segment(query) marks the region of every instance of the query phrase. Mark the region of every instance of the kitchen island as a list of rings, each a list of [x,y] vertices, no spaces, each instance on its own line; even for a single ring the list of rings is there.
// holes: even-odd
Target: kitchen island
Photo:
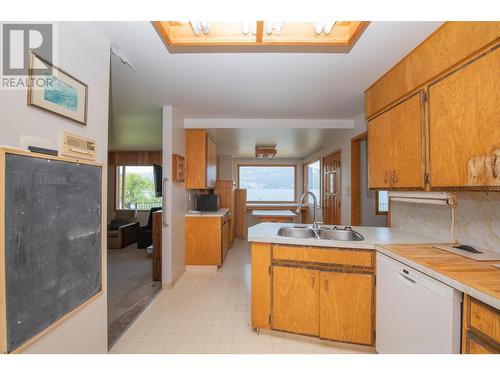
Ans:
[[[488,305],[495,311],[499,307],[498,290],[500,286],[500,276],[491,265],[472,260],[431,247],[437,240],[415,233],[391,228],[357,227],[351,228],[364,236],[362,241],[343,241],[312,238],[295,238],[277,235],[281,227],[297,227],[293,224],[273,223],[262,223],[248,229],[248,237],[252,245],[252,326],[257,329],[275,330],[314,336],[329,340],[375,346],[375,316],[376,256],[377,252],[393,258],[454,288]],[[451,266],[454,261],[458,266],[469,267],[475,272],[482,267],[481,275],[471,273],[469,279],[458,277],[465,272],[445,272],[446,264],[441,269],[433,267],[429,259],[444,259],[444,255]],[[485,277],[485,288],[471,280]],[[415,250],[412,256],[401,251],[411,246]],[[425,252],[425,256],[417,257],[418,252]],[[499,324],[498,317],[493,322],[494,326]],[[468,348],[463,348],[463,352],[469,352]],[[464,325],[471,325],[464,321]]]

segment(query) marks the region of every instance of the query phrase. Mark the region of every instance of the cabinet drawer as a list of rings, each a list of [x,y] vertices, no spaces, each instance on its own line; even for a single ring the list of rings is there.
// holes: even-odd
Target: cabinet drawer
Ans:
[[[335,248],[303,247],[280,245],[273,245],[273,259],[280,260],[286,260],[308,262],[334,264],[348,266],[354,266],[368,268],[373,268],[373,254],[371,250],[345,249]]]
[[[484,342],[471,333],[469,332],[468,331],[467,340],[467,354],[499,354],[499,351],[495,349],[495,348]]]
[[[469,323],[470,327],[474,328],[481,332],[492,339],[498,343],[500,343],[500,315],[499,311],[485,305],[471,298],[470,303]]]

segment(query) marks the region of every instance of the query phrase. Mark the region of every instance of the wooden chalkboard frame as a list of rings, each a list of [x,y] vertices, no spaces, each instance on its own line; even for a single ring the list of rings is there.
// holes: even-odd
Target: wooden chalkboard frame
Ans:
[[[82,159],[75,159],[67,157],[54,156],[35,153],[24,150],[6,147],[0,147],[0,216],[1,220],[0,231],[0,353],[7,354],[7,323],[5,265],[5,176],[6,154],[18,155],[49,160],[54,160],[76,164],[82,164],[99,167],[101,179],[101,238],[100,259],[101,263],[100,282],[100,287],[99,291],[74,309],[28,340],[9,354],[14,354],[22,352],[28,347],[82,309],[103,295],[104,291],[103,278],[105,267],[103,260],[103,251],[105,243],[105,224],[103,201],[104,203],[104,192],[102,187],[103,175],[102,170],[104,164]]]

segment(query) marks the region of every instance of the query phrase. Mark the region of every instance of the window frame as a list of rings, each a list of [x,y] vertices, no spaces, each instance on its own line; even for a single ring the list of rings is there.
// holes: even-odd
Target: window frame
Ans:
[[[380,190],[376,190],[375,193],[375,214],[378,215],[388,215],[389,211],[389,199],[388,202],[388,207],[387,211],[380,211],[379,208],[379,193],[381,192]]]
[[[316,159],[312,160],[309,162],[303,163],[302,180],[302,186],[303,192],[304,194],[307,190],[308,192],[307,188],[308,178],[307,169],[309,165],[314,163],[319,162],[319,191],[320,193],[318,197],[317,196],[318,203],[321,207],[322,198],[323,194],[323,182],[322,163],[322,159],[323,158],[319,157]],[[310,203],[307,199],[307,204],[312,205],[312,203]]]
[[[238,181],[237,182],[238,189],[241,189],[240,184],[240,167],[293,167],[294,169],[294,200],[292,201],[251,201],[247,200],[247,204],[259,204],[263,205],[270,204],[296,204],[298,199],[297,194],[297,164],[279,164],[275,163],[271,164],[247,163],[239,163],[237,166],[238,172],[237,177]]]
[[[119,202],[119,193],[118,189],[119,179],[119,169],[123,167],[149,167],[154,168],[153,164],[138,165],[134,164],[127,165],[114,165],[115,169],[114,178],[114,207],[115,211],[120,210],[130,210],[127,208],[120,208],[121,204],[123,204],[124,195],[122,195],[122,202]],[[149,209],[137,209],[136,212],[149,212]],[[125,177],[122,181],[121,186],[122,192],[125,187]],[[153,173],[154,175],[154,170]]]

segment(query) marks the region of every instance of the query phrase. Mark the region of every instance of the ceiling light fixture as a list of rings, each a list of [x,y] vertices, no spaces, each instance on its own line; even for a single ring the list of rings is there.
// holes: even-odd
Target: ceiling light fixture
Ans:
[[[242,29],[242,33],[245,35],[249,34],[251,27],[251,23],[249,22],[242,21],[241,24]]]
[[[273,33],[274,30],[275,35],[280,35],[284,22],[282,21],[266,21],[264,22],[265,26],[264,27],[267,34],[270,35]]]
[[[209,22],[207,21],[200,21],[201,25],[201,27],[203,31],[204,34],[208,34],[209,32]]]
[[[258,158],[274,158],[277,153],[276,146],[274,145],[270,145],[272,146],[256,146],[255,149],[255,156]]]
[[[323,31],[326,35],[330,34],[335,24],[335,21],[316,21],[314,24],[314,30],[317,35],[320,35]]]
[[[209,33],[209,22],[207,21],[189,21],[194,34],[196,35],[200,35],[202,31],[205,35]]]

